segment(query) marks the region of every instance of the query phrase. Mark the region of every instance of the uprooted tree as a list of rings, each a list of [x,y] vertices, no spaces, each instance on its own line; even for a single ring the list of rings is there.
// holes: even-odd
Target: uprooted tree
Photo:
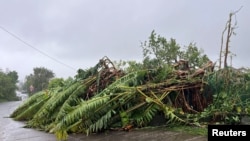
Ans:
[[[250,89],[250,75],[249,71],[236,70],[228,68],[230,72],[226,80],[224,76],[224,69],[214,70],[215,64],[194,45],[196,44],[190,44],[185,50],[180,50],[179,45],[172,38],[169,42],[164,38],[156,35],[153,30],[149,39],[149,43],[142,44],[144,56],[142,63],[130,61],[128,66],[123,69],[116,68],[113,62],[106,56],[102,58],[95,66],[85,70],[79,69],[74,80],[66,85],[60,85],[38,92],[30,97],[17,108],[10,116],[16,120],[27,120],[27,127],[38,128],[56,135],[58,139],[66,140],[69,133],[82,133],[89,134],[109,129],[117,129],[128,130],[131,128],[137,128],[151,126],[151,123],[157,115],[161,115],[165,121],[162,125],[176,124],[193,125],[198,126],[202,124],[211,124],[215,122],[223,123],[238,124],[242,115],[249,115],[250,109],[248,101]],[[227,87],[224,86],[226,82]]]

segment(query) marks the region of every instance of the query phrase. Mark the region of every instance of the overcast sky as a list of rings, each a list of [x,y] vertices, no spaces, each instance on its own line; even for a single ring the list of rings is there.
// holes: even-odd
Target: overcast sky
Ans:
[[[193,42],[207,54],[212,61],[217,61],[219,57],[219,53],[221,42],[221,35],[229,16],[229,12],[237,11],[242,5],[242,9],[236,14],[238,28],[234,31],[238,34],[231,37],[230,50],[236,55],[233,59],[233,65],[236,67],[250,67],[249,61],[250,59],[250,1],[248,0],[162,0],[0,0],[0,67],[4,72],[7,68],[12,71],[17,71],[21,82],[28,75],[33,73],[33,68],[38,67],[44,67],[54,72],[56,76],[66,78],[75,76],[78,68],[85,69],[94,66],[102,57],[107,56],[112,60],[131,60],[142,61],[142,50],[140,43],[147,40],[152,30],[167,39],[174,38],[181,47],[187,46],[189,43]]]

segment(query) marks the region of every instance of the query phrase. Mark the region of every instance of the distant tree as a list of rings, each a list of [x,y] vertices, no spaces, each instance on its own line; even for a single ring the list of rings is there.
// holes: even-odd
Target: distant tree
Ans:
[[[11,101],[12,100],[16,100],[18,99],[16,95],[17,86],[16,85],[18,77],[17,73],[15,71],[9,72],[7,74],[1,71],[0,72],[0,99],[3,99]]]
[[[143,64],[135,61],[126,61],[118,60],[120,61],[115,61],[113,62],[116,68],[120,70],[122,70],[127,73],[134,72],[132,71],[137,71],[143,69]]]
[[[160,66],[163,64],[170,64],[175,63],[178,61],[178,57],[180,53],[180,46],[176,43],[175,39],[172,39],[171,37],[170,41],[167,41],[166,38],[156,34],[154,30],[153,30],[149,38],[149,41],[145,41],[145,42],[141,44],[141,46],[143,49],[143,53],[144,63],[150,63],[150,61],[154,61],[152,62],[159,67]]]
[[[143,64],[135,61],[129,61],[127,62],[128,66],[126,69],[126,72],[131,72],[141,70],[143,69]]]
[[[179,61],[177,60],[183,59],[187,61],[191,67],[200,67],[210,59],[205,55],[204,55],[202,50],[197,48],[195,44],[194,43],[190,43],[188,47],[187,45],[186,51],[185,49],[181,50],[181,47],[177,44],[175,39],[171,38],[168,42],[164,37],[156,34],[154,30],[153,30],[149,38],[149,41],[145,41],[145,42],[141,44],[141,46],[143,50],[143,63],[146,68],[151,68],[162,67],[165,65],[170,65]]]
[[[195,43],[191,43],[186,47],[187,49],[182,52],[180,56],[181,59],[189,61],[189,66],[190,68],[201,67],[210,60],[209,59],[207,56],[208,55],[203,54],[203,50],[202,49],[198,49],[198,48]]]
[[[24,84],[26,91],[31,95],[32,93],[36,93],[37,92],[45,89],[48,88],[49,81],[54,77],[54,73],[50,70],[47,69],[43,67],[38,67],[33,69],[33,74],[31,74],[27,76],[26,77]]]
[[[12,82],[16,84],[18,81],[18,73],[15,71],[11,71],[7,73],[7,77],[8,76],[11,78]]]
[[[33,80],[34,82],[33,78],[33,74],[29,74],[31,75],[26,76],[22,87],[22,91],[24,91],[26,93],[30,93],[29,87],[33,85]]]

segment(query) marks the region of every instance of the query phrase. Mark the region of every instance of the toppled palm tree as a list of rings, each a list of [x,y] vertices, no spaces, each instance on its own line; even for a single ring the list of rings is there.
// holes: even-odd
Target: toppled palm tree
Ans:
[[[148,126],[149,124],[157,114],[162,114],[166,122],[165,125],[170,123],[193,124],[196,122],[187,118],[184,114],[196,114],[202,112],[212,101],[211,97],[212,93],[205,91],[206,83],[204,78],[208,76],[207,74],[212,73],[207,69],[214,66],[208,65],[196,71],[184,70],[180,70],[178,66],[169,66],[165,68],[159,68],[148,70],[142,70],[136,71],[126,74],[122,71],[116,69],[111,61],[105,56],[92,68],[86,71],[81,70],[72,84],[66,87],[60,87],[51,89],[34,94],[15,110],[10,116],[17,120],[28,120],[27,127],[38,128],[55,134],[59,140],[66,140],[68,133],[86,133],[87,135],[91,133],[113,128],[120,128],[126,130],[130,128],[143,127]],[[159,71],[164,71],[164,79],[158,79]],[[182,71],[186,71],[186,73],[179,73]]]

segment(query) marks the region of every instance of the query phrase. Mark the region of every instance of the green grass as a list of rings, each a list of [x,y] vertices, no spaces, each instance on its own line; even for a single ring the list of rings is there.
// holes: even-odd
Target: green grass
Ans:
[[[200,127],[188,126],[184,126],[178,125],[180,126],[173,126],[167,127],[167,130],[178,132],[181,132],[194,135],[198,135],[207,136],[207,131],[208,133],[207,127]]]
[[[207,127],[203,126],[205,127],[190,126],[186,125],[187,126],[183,125],[170,125],[166,126],[150,126],[142,128],[137,128],[137,130],[163,130],[175,132],[180,132],[186,134],[194,135],[207,136],[207,131],[208,133]]]
[[[15,101],[19,101],[21,100],[17,97],[12,98],[11,100],[5,99],[1,99],[0,97],[0,102],[6,102]]]
[[[5,99],[0,99],[0,102],[7,102],[7,100]]]

